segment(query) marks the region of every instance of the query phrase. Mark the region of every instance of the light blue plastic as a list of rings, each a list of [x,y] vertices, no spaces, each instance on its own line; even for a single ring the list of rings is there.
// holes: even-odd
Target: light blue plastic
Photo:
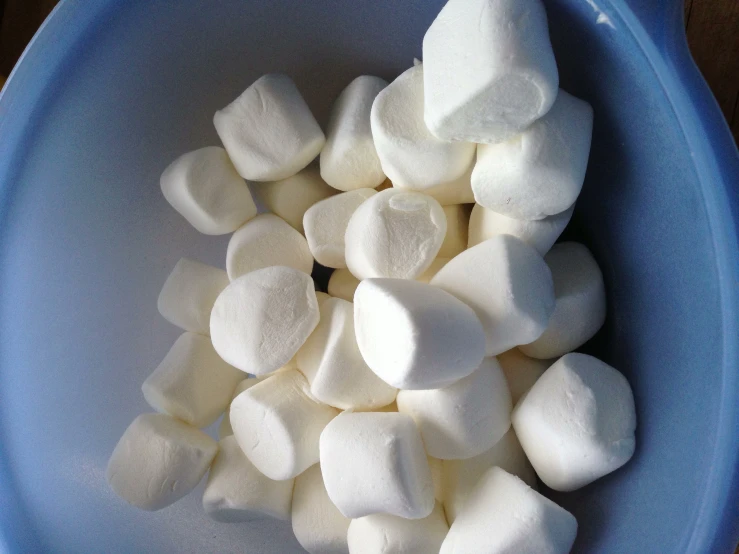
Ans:
[[[227,553],[282,554],[300,551],[287,525],[269,522],[238,525],[216,524],[203,515],[198,491],[168,509],[151,514],[128,507],[108,490],[103,476],[107,458],[122,431],[136,414],[148,410],[138,388],[179,333],[157,314],[155,299],[166,275],[183,254],[222,266],[227,240],[198,235],[166,203],[158,190],[158,174],[178,153],[218,142],[210,117],[264,72],[283,71],[293,76],[322,123],[336,94],[355,76],[365,72],[391,79],[421,55],[421,39],[443,0],[218,0],[63,0],[31,45],[0,98],[0,538],[11,553]],[[639,418],[636,456],[625,468],[576,493],[552,495],[577,516],[580,526],[575,552],[619,554],[730,553],[739,537],[739,253],[737,242],[739,158],[717,106],[690,59],[683,36],[681,0],[548,0],[550,28],[564,88],[591,102],[596,112],[593,148],[586,183],[569,234],[587,242],[599,260],[608,284],[610,313],[606,328],[588,348],[624,372],[634,388]]]

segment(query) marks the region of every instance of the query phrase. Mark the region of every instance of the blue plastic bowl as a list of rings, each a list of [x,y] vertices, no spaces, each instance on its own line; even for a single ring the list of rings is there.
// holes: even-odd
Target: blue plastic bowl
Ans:
[[[138,388],[179,333],[157,314],[155,298],[168,272],[182,255],[223,265],[226,239],[200,236],[166,204],[157,185],[160,172],[178,153],[218,142],[210,118],[263,72],[283,71],[293,76],[322,123],[333,98],[354,77],[364,72],[391,79],[421,55],[421,39],[443,0],[271,0],[188,0],[168,1],[64,0],[48,20],[9,81],[0,101],[0,537],[8,552],[118,553],[300,553],[288,525],[270,522],[228,526],[210,521],[201,510],[199,490],[168,509],[151,514],[129,507],[110,492],[103,477],[107,459],[124,427],[140,412],[149,411]],[[729,553],[738,539],[739,346],[738,154],[718,108],[688,55],[684,38],[681,0],[548,0],[550,28],[564,88],[593,103],[596,129],[587,178],[571,230],[591,247],[602,266],[609,291],[610,319],[591,349],[627,375],[635,391],[639,420],[636,455],[625,468],[575,493],[554,495],[581,523],[575,552],[619,554]]]

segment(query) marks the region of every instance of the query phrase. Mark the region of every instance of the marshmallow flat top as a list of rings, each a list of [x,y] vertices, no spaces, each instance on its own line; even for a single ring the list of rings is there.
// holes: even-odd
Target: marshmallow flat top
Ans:
[[[441,268],[449,262],[449,258],[445,258],[437,257],[427,269],[416,280],[423,283],[429,283],[431,280]]]
[[[299,232],[304,233],[303,219],[306,212],[313,205],[336,194],[336,190],[326,184],[321,177],[317,168],[311,166],[290,177],[277,181],[266,183],[253,184],[252,187],[255,194],[270,211],[283,219]]]
[[[424,554],[437,553],[449,529],[441,504],[437,502],[430,515],[422,519],[407,519],[392,515],[384,514],[375,514],[352,520],[349,526],[347,538],[350,554]]]
[[[464,459],[476,456],[490,449],[510,429],[512,404],[509,390],[500,366],[495,358],[486,358],[474,373],[444,388],[427,390],[401,390],[397,397],[398,411],[412,417],[418,427],[428,454],[439,459]]]
[[[275,481],[268,478],[259,472],[244,454],[233,436],[229,436],[219,441],[219,452],[211,467],[202,501],[205,512],[213,519],[220,522],[241,522],[270,517],[285,521],[290,519],[293,480]]]
[[[376,194],[360,205],[351,217],[345,234],[346,262],[349,270],[359,279],[378,277],[414,279],[423,273],[437,256],[447,231],[446,217],[442,208],[436,200],[424,194],[391,188]]]
[[[443,207],[447,223],[447,231],[443,242],[438,252],[437,256],[443,258],[453,258],[467,248],[468,240],[468,231],[470,214],[470,210],[464,205],[452,205]]]
[[[253,181],[275,181],[292,176],[309,164],[320,153],[326,138],[293,81],[284,74],[268,74],[258,79],[230,104],[215,114],[213,121],[216,130],[236,169],[243,178]]]
[[[360,282],[348,269],[340,268],[334,271],[331,276],[328,283],[328,291],[329,295],[346,300],[350,302],[353,302],[355,292]]]
[[[538,475],[547,486],[557,491],[571,491],[584,486],[624,465],[634,453],[636,420],[633,395],[627,379],[614,368],[591,356],[573,353],[562,357],[548,369],[518,403],[512,415],[512,422],[522,446]]]
[[[223,361],[214,349],[209,338],[198,334],[186,332],[180,336],[160,364],[142,385],[142,392],[149,405],[158,411],[174,416],[196,427],[205,427],[215,422],[229,405],[234,388],[244,377],[244,373]]]
[[[225,150],[219,147],[207,147],[183,155],[167,167],[161,176],[160,185],[165,199],[194,227],[203,234],[216,235],[230,233],[257,214],[257,209],[247,185],[234,168]]]
[[[209,335],[210,313],[216,299],[229,283],[228,275],[224,270],[182,257],[177,263],[165,282],[157,301],[157,309],[163,317],[175,325],[185,330],[205,335]]]
[[[226,265],[229,278],[234,280],[252,271],[273,266],[283,266],[292,268],[310,275],[313,268],[313,258],[306,240],[302,235],[278,216],[271,214],[261,214],[248,222],[234,233],[228,243],[226,258]]]
[[[106,479],[115,493],[127,502],[141,509],[151,511],[162,509],[183,497],[197,485],[209,467],[218,450],[217,442],[198,429],[165,414],[141,414],[129,425],[113,451],[106,470]]]
[[[566,554],[570,552],[577,533],[577,521],[570,513],[529,487],[521,480],[498,467],[493,467],[482,476],[475,490],[471,493],[454,522],[440,550],[440,554],[479,554],[502,553],[531,554]]]
[[[497,466],[523,480],[529,486],[535,489],[537,482],[536,473],[527,458],[512,427],[492,448],[474,457],[463,460],[444,460],[443,465],[443,481],[444,485],[443,500],[446,514],[450,524],[454,522],[468,496],[475,491],[481,478],[490,468]]]
[[[498,355],[496,355],[508,383],[514,406],[518,403],[518,401],[533,385],[538,379],[556,360],[545,360],[535,359],[525,355],[519,349],[515,348]]]
[[[211,336],[214,348],[225,361],[243,371],[258,375],[270,373],[288,363],[301,347],[318,323],[319,311],[312,278],[307,274],[288,267],[276,266],[253,271],[233,281],[218,297],[211,314]]]
[[[425,100],[425,121],[432,133],[442,140],[494,143],[508,139],[526,128],[549,111],[557,95],[559,77],[549,37],[545,8],[540,0],[449,0],[443,8],[424,36],[423,45]]]
[[[407,70],[376,96],[371,113],[371,126],[376,148],[385,173],[396,186],[410,189],[421,190],[452,181],[462,176],[473,162],[475,145],[462,142],[445,142],[432,135],[424,122],[424,65],[417,65]]]
[[[558,357],[576,349],[592,338],[605,322],[606,314],[606,293],[602,273],[596,261],[585,245],[573,242],[556,244],[544,258],[551,270],[555,288],[555,308],[546,330],[536,341],[520,347],[521,352],[529,356],[542,359]]]
[[[308,469],[296,478],[293,492],[292,511],[292,525],[293,531],[300,545],[310,554],[348,554],[347,534],[351,520],[342,515],[331,501],[325,489],[320,465],[316,464]]]
[[[468,247],[474,246],[496,235],[506,234],[515,236],[538,251],[543,256],[550,250],[569,222],[574,211],[574,205],[560,214],[550,216],[537,220],[522,220],[509,217],[475,204],[472,210],[469,221],[469,228]]]
[[[305,212],[303,220],[304,232],[313,257],[322,265],[333,268],[346,268],[345,249],[345,235],[349,220],[359,206],[366,200],[375,195],[376,191],[370,188],[361,188],[333,196],[317,202]]]
[[[471,374],[480,364],[484,356],[485,340],[483,328],[473,309],[442,289],[416,281],[400,279],[368,279],[361,282],[355,293],[354,304],[354,319],[358,346],[367,365],[385,382],[399,389],[430,389],[448,385]]]
[[[258,470],[271,479],[278,480],[292,479],[319,461],[319,437],[326,425],[337,415],[338,411],[320,403],[310,395],[308,383],[299,371],[291,370],[278,373],[244,391],[232,401],[230,412],[230,417],[235,437],[245,454]]]
[[[587,102],[560,91],[556,101],[549,112],[519,135],[505,142],[492,145],[479,145],[477,159],[472,175],[472,187],[477,203],[496,212],[519,219],[537,220],[565,211],[575,203],[583,185],[590,149],[593,124],[593,110]]]
[[[421,519],[430,515],[434,507],[434,485],[420,435],[412,419],[404,414],[373,412],[356,413],[344,412],[327,425],[320,438],[320,462],[327,492],[332,501],[344,516],[351,518],[358,518],[377,513],[385,513],[411,519]]]
[[[473,308],[482,323],[487,339],[486,356],[496,355],[518,345],[530,343],[543,333],[554,309],[554,288],[550,270],[539,254],[531,247],[509,235],[498,235],[463,252],[448,262],[433,278],[430,283],[452,294]]]
[[[370,121],[371,108],[376,96],[389,84],[382,79],[372,76],[360,76],[353,80],[342,92],[334,104],[328,126],[326,142],[320,154],[320,167],[321,175],[328,184],[339,190],[346,191],[364,188],[376,188],[386,179],[373,140]]]
[[[354,307],[352,303],[339,298],[331,298],[320,305],[320,323],[297,354],[298,367],[308,380],[311,392],[315,398],[322,402],[343,410],[352,409],[374,409],[393,403],[398,391],[376,376],[364,361],[357,344],[354,322]]]

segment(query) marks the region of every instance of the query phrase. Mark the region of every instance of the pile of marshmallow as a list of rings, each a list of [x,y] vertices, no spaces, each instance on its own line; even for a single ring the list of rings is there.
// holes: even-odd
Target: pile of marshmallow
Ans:
[[[630,385],[616,369],[586,354],[572,353],[596,333],[606,318],[605,281],[593,256],[583,244],[556,241],[570,219],[584,179],[591,139],[593,114],[589,104],[561,90],[541,0],[449,0],[422,42],[424,58],[389,84],[377,77],[359,76],[337,97],[325,136],[292,80],[285,75],[264,75],[213,118],[223,146],[203,148],[176,159],[161,175],[161,189],[168,202],[200,232],[211,235],[231,233],[224,270],[183,258],[167,278],[157,302],[162,316],[185,331],[142,387],[145,399],[158,413],[141,415],[128,427],[109,460],[107,478],[115,493],[140,509],[159,510],[184,497],[210,470],[201,503],[214,520],[232,522],[267,517],[290,520],[298,541],[310,553],[390,554],[565,553],[572,547],[578,524],[570,513],[536,491],[537,479],[558,492],[578,489],[624,465],[634,453],[635,409]],[[311,276],[315,262],[334,270],[325,292],[318,292]],[[201,430],[221,418],[218,443]],[[259,214],[252,193],[271,212]]]

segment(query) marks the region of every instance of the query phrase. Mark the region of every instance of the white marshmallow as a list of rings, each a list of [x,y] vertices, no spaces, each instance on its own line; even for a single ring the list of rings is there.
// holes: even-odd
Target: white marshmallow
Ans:
[[[442,258],[453,258],[467,248],[470,211],[465,205],[451,205],[443,207],[447,225],[447,229],[445,237],[437,255]]]
[[[445,258],[437,257],[427,269],[416,280],[423,283],[429,283],[431,280],[441,268],[449,262],[449,258]]]
[[[194,227],[201,233],[209,235],[218,235],[230,233],[257,214],[257,209],[247,185],[234,168],[225,150],[219,147],[207,147],[183,155],[170,164],[161,175],[160,184],[165,199]]]
[[[129,425],[113,451],[106,470],[106,479],[115,493],[127,502],[144,510],[153,511],[161,509],[181,499],[196,486],[208,469],[218,450],[217,442],[198,429],[167,415],[161,414],[141,414]]]
[[[470,204],[475,202],[474,194],[471,185],[471,177],[473,169],[472,164],[465,173],[458,178],[451,181],[423,189],[423,193],[434,198],[443,206],[462,204]],[[394,185],[399,189],[404,190],[402,186]]]
[[[213,519],[220,522],[242,522],[268,517],[284,520],[290,520],[291,501],[293,490],[293,480],[277,481],[269,479],[257,470],[244,454],[234,436],[229,436],[219,441],[219,452],[211,467],[202,501],[205,512]]]
[[[215,351],[209,338],[198,334],[186,332],[179,337],[160,364],[142,385],[142,391],[146,400],[155,410],[168,414],[196,427],[205,427],[215,422],[228,406],[235,386],[244,378],[244,373],[223,361]]]
[[[293,531],[300,545],[310,554],[348,554],[347,533],[351,520],[342,515],[331,501],[325,488],[320,465],[316,464],[308,469],[296,478],[293,492],[292,511],[292,525]]]
[[[349,301],[353,302],[355,292],[360,282],[348,269],[341,268],[335,270],[331,275],[328,284],[328,291],[329,295]]]
[[[534,384],[541,376],[556,360],[542,360],[531,358],[524,355],[519,349],[515,348],[500,354],[496,356],[508,383],[514,406],[518,403],[518,401]]]
[[[233,392],[227,408],[224,413],[218,429],[218,436],[219,440],[233,434],[233,430],[230,421],[230,404],[240,393],[269,377],[269,375],[259,377],[250,377],[239,382]],[[275,373],[283,370],[285,368],[282,368]]]
[[[450,523],[453,523],[469,495],[475,491],[482,476],[492,467],[497,466],[521,479],[530,487],[536,488],[537,482],[536,473],[527,458],[512,427],[492,448],[474,457],[463,460],[444,460],[443,465],[443,476],[444,490],[443,499],[445,512]]]
[[[235,436],[242,450],[259,471],[271,479],[278,480],[292,479],[319,460],[319,437],[324,428],[339,413],[334,408],[321,404],[310,395],[308,383],[297,369],[278,373],[244,391],[232,401],[230,412],[230,418]]]
[[[182,257],[177,263],[165,282],[157,301],[157,308],[161,315],[170,322],[184,330],[205,335],[209,334],[210,313],[216,299],[229,283],[228,275],[224,270]]]
[[[440,550],[440,554],[476,554],[505,553],[528,554],[569,554],[577,533],[577,521],[570,513],[529,487],[521,480],[498,467],[493,467],[486,472],[480,480],[476,489],[471,493],[454,522]]]
[[[520,347],[521,351],[528,356],[540,359],[555,358],[572,351],[581,346],[596,334],[605,322],[606,314],[606,299],[605,286],[600,268],[590,252],[584,245],[573,242],[556,244],[544,258],[551,270],[555,288],[555,308],[546,330],[536,341]]]
[[[354,79],[342,92],[334,104],[328,126],[326,142],[320,154],[320,167],[321,175],[326,182],[336,189],[346,191],[364,188],[376,188],[386,179],[373,140],[370,121],[371,108],[376,96],[389,84],[382,79],[372,76],[361,76]]]
[[[266,213],[257,216],[235,232],[229,241],[226,256],[226,266],[229,278],[233,280],[253,271],[273,266],[281,266],[290,267],[310,275],[313,268],[313,258],[306,240],[301,234],[276,215]]]
[[[274,181],[292,176],[309,164],[320,153],[326,138],[293,81],[285,75],[269,74],[258,79],[230,104],[215,114],[213,121],[218,134],[234,165],[243,178],[254,181]]]
[[[532,248],[514,237],[507,235],[498,235],[465,251],[448,262],[431,280],[431,285],[437,286],[451,293],[474,309],[482,324],[486,334],[486,356],[496,355],[518,345],[532,342],[544,332],[554,307],[554,289],[550,270],[539,254]]]
[[[549,37],[546,13],[541,0],[449,0],[423,37],[425,101],[425,121],[432,133],[440,139],[481,143],[496,143],[515,135],[548,112],[557,95],[559,77]]]
[[[393,403],[397,394],[397,390],[384,382],[374,374],[364,361],[357,345],[354,323],[354,307],[352,303],[339,298],[331,298],[320,305],[320,323],[297,354],[298,367],[308,380],[311,392],[316,399],[324,403],[343,410],[354,409],[374,409]]]
[[[372,412],[360,413],[344,412],[327,425],[320,438],[320,461],[327,492],[332,501],[344,516],[351,518],[357,518],[377,513],[386,513],[410,519],[426,518],[434,508],[434,485],[420,435],[412,419],[404,414]]]
[[[350,554],[426,554],[437,553],[449,529],[441,504],[437,502],[430,515],[422,519],[407,519],[392,515],[384,514],[375,514],[352,520],[349,526],[347,538]]]
[[[331,298],[333,298],[328,294],[320,291],[316,291],[316,295],[317,301],[319,305],[319,310],[323,302]]]
[[[574,209],[574,205],[562,213],[531,221],[511,218],[475,204],[472,210],[469,221],[469,228],[468,247],[474,246],[494,236],[502,234],[513,235],[534,248],[543,256],[550,250],[571,219]]]
[[[477,155],[477,161],[472,173],[472,187],[477,203],[496,212],[519,219],[536,220],[564,212],[575,203],[583,184],[590,150],[593,122],[593,109],[587,103],[561,90],[550,112],[519,135],[503,143],[492,145],[479,145]]]
[[[416,281],[400,279],[368,279],[361,282],[355,294],[354,310],[355,328],[359,349],[368,366],[385,382],[399,389],[428,389],[446,386],[471,374],[482,363],[485,347],[485,335],[479,320],[471,308],[440,288]]]
[[[257,375],[270,373],[288,363],[318,324],[319,312],[313,281],[309,275],[288,267],[276,266],[253,271],[233,281],[218,297],[211,314],[211,335],[214,348],[225,361],[241,370]]]
[[[322,265],[333,268],[346,268],[345,251],[345,235],[349,220],[359,206],[366,200],[375,195],[376,191],[370,188],[362,188],[330,197],[316,203],[305,212],[303,220],[304,232],[313,257]]]
[[[346,264],[353,275],[359,279],[378,277],[414,279],[423,273],[437,256],[447,231],[446,220],[443,209],[436,200],[424,194],[391,188],[378,193],[361,204],[352,215],[345,234]]]
[[[376,96],[371,113],[371,124],[375,145],[385,173],[395,186],[417,190],[421,190],[452,181],[462,176],[473,163],[475,144],[460,142],[453,143],[440,140],[430,133],[424,122],[424,69],[422,64],[407,70]]]
[[[505,378],[496,358],[486,358],[474,373],[444,388],[427,390],[401,390],[397,397],[398,411],[412,417],[418,427],[428,454],[439,459],[464,459],[473,457],[490,449],[509,430],[512,405],[511,398]]]
[[[634,453],[636,418],[632,391],[625,377],[614,368],[591,356],[573,353],[562,357],[546,371],[520,401],[513,412],[512,419],[519,440],[538,475],[547,486],[557,491],[571,491],[584,486],[624,465]]]
[[[429,467],[431,473],[434,490],[434,496],[437,501],[443,502],[444,488],[444,461],[440,459],[429,456],[427,456]]]
[[[294,175],[282,180],[266,183],[255,184],[252,188],[255,194],[270,211],[283,219],[299,232],[304,233],[303,219],[307,210],[316,203],[334,195],[338,192],[326,184],[321,177],[317,168],[311,166]]]

